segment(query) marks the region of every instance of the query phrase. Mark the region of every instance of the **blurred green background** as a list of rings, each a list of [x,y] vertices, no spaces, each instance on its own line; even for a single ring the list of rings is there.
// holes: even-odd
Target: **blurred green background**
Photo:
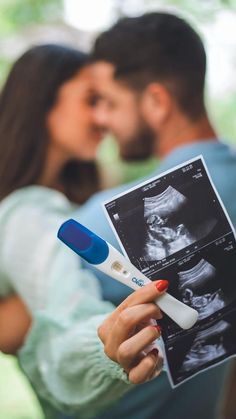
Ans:
[[[160,8],[178,12],[190,20],[203,37],[210,60],[210,65],[208,69],[206,97],[211,118],[222,138],[234,146],[236,142],[236,79],[235,75],[236,59],[236,38],[235,34],[236,20],[236,0],[135,0],[110,0],[110,9],[112,13],[110,23],[120,16],[140,13]],[[91,1],[67,0],[0,0],[0,86],[4,82],[10,65],[24,50],[34,44],[50,42],[56,42],[68,44],[88,50],[96,33],[106,25],[109,19],[98,27],[90,28],[86,30],[78,23],[77,27],[71,24],[68,11],[72,11],[70,15],[80,18],[79,8],[91,8]],[[15,358],[0,353],[0,419],[42,419],[42,414],[36,399],[25,378],[19,369]],[[107,138],[101,146],[98,157],[100,166],[107,169],[102,171],[104,187],[112,186],[118,183],[131,180],[149,173],[157,163],[155,158],[138,164],[133,163],[128,165],[120,161],[117,148],[112,138]],[[93,6],[97,5],[102,11],[104,0],[93,0]],[[92,24],[92,16],[88,15],[88,23]]]

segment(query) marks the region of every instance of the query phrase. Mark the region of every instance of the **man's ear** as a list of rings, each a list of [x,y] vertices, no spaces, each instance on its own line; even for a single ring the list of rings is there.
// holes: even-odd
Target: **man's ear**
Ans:
[[[142,102],[142,108],[143,114],[148,124],[154,129],[160,128],[167,119],[170,114],[172,107],[172,97],[170,93],[165,86],[159,83],[150,83],[145,89],[143,93]]]

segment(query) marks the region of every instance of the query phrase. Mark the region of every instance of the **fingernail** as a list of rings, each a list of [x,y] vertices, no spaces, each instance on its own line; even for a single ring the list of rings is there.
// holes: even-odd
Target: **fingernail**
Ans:
[[[150,353],[151,354],[155,355],[157,357],[159,353],[158,349],[156,348],[155,348],[151,350]]]
[[[168,288],[169,282],[166,280],[159,280],[155,285],[158,291],[160,292],[164,291]]]
[[[157,330],[160,335],[162,331],[162,329],[160,325],[154,325],[153,327]]]

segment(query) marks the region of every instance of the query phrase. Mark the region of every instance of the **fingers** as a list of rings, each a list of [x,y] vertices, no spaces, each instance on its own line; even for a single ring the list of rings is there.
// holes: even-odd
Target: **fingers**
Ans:
[[[117,361],[117,352],[120,345],[136,332],[136,326],[151,318],[158,319],[162,316],[158,307],[152,303],[147,304],[142,304],[127,308],[121,312],[115,321],[113,326],[109,333],[106,336],[104,342],[104,349],[106,354],[113,360]],[[101,333],[101,328],[99,328],[99,333]]]
[[[152,302],[159,296],[161,295],[167,290],[168,286],[168,281],[164,280],[159,280],[150,283],[141,288],[137,290],[126,298],[123,303],[121,303],[117,309],[117,310],[121,310],[121,311],[128,306],[132,306],[138,304],[142,304]]]
[[[117,318],[115,325],[117,336],[120,343],[125,339],[128,338],[131,332],[134,332],[134,330],[138,325],[142,326],[142,324],[146,325],[146,322],[150,319],[157,319],[157,320],[162,318],[162,314],[158,306],[153,303],[147,304],[142,304],[127,308],[127,309],[123,310]]]
[[[130,382],[134,384],[140,384],[150,380],[154,378],[160,374],[162,367],[163,363],[163,359],[159,355],[157,350],[153,350],[140,361],[138,365],[131,369],[128,375],[129,379]]]
[[[126,298],[108,317],[98,329],[98,334],[103,343],[105,342],[107,336],[110,332],[115,322],[122,312],[129,307],[141,304],[149,303],[154,301],[157,297],[161,295],[167,290],[168,286],[168,281],[164,280],[159,280],[146,285],[133,293]]]
[[[145,350],[148,351],[147,347],[160,336],[160,331],[157,326],[150,325],[146,326],[145,323],[150,322],[151,319],[159,319],[163,317],[159,307],[153,302],[168,289],[168,281],[164,280],[159,280],[146,285],[133,293],[111,313],[98,329],[98,334],[104,345],[104,350],[107,356],[114,361],[119,363],[127,372],[131,382],[137,384],[153,378],[159,374],[161,370],[163,359],[154,349],[146,355]]]
[[[117,355],[117,361],[121,364],[123,368],[127,371],[131,368],[136,364],[137,364],[140,358],[140,354],[142,354],[145,348],[159,337],[160,337],[160,326],[153,326],[149,325],[130,338],[123,342],[119,347]]]

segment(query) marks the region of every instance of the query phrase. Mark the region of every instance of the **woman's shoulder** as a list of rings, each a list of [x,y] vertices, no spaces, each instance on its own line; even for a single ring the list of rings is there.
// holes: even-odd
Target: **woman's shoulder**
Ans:
[[[30,186],[18,190],[10,194],[0,202],[0,295],[8,295],[16,286],[12,288],[11,284],[14,278],[21,279],[22,286],[27,288],[28,284],[25,278],[34,278],[37,272],[46,265],[50,252],[55,246],[56,235],[59,227],[64,220],[69,217],[72,211],[71,204],[63,194],[51,189],[38,186]],[[40,252],[37,251],[40,247]]]
[[[70,201],[66,198],[64,194],[60,192],[53,189],[37,185],[29,186],[17,190],[13,192],[3,199],[0,204],[0,219],[13,211],[25,209],[27,211],[31,210],[50,211],[66,212],[72,210],[73,206]]]

